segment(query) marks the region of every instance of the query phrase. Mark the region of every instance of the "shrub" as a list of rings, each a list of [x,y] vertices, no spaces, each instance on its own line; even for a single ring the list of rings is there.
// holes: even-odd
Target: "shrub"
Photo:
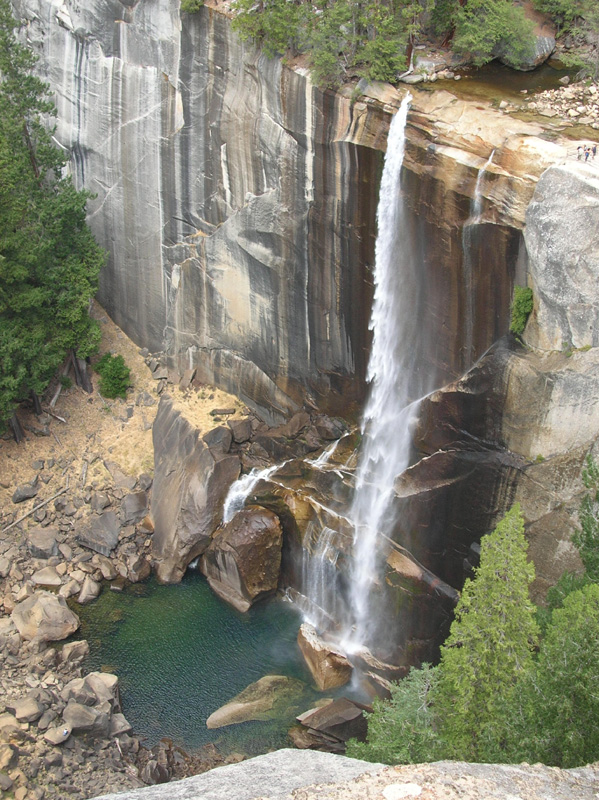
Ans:
[[[533,306],[533,296],[532,289],[528,287],[515,286],[511,310],[511,318],[510,331],[514,334],[518,336],[523,333],[528,317],[532,310]]]
[[[430,704],[430,693],[436,679],[437,669],[425,664],[420,669],[412,668],[408,676],[397,684],[393,684],[390,700],[375,699],[373,706],[373,713],[368,715],[368,730],[367,741],[363,743],[352,740],[348,743],[347,756],[364,760],[391,764],[402,763],[416,763],[439,760],[444,755],[441,743],[433,727],[433,716]]]
[[[190,14],[195,13],[204,5],[203,0],[181,0],[181,9],[182,11]]]
[[[100,376],[100,391],[106,398],[126,397],[126,390],[131,385],[130,378],[130,369],[126,366],[122,355],[113,356],[107,352],[94,367]]]

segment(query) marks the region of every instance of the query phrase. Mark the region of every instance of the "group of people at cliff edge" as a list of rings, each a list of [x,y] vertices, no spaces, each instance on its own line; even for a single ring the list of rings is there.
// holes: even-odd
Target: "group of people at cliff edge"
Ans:
[[[597,144],[595,143],[591,145],[579,145],[577,148],[577,157],[579,161],[584,157],[585,162],[587,162],[591,156],[594,161],[597,151]]]

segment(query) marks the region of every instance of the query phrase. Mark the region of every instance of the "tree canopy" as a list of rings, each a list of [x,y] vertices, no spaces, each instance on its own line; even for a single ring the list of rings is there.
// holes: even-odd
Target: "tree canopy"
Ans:
[[[85,205],[89,195],[75,189],[70,178],[62,175],[66,162],[65,154],[53,144],[51,133],[43,123],[54,111],[47,86],[31,73],[36,59],[30,50],[18,42],[14,33],[16,26],[8,0],[0,0],[0,423],[7,420],[20,402],[32,392],[42,393],[70,348],[87,357],[99,342],[99,329],[89,316],[89,303],[97,288],[98,274],[104,260],[104,253],[94,240],[85,220]]]
[[[517,503],[504,517],[493,532],[482,539],[480,563],[473,580],[466,580],[456,611],[449,636],[442,648],[438,686],[434,696],[442,736],[452,757],[476,761],[500,760],[503,734],[502,722],[519,678],[531,668],[538,635],[534,606],[529,597],[529,586],[534,578],[534,567],[526,558],[527,544],[524,534],[524,522]]]
[[[394,81],[399,73],[408,67],[411,46],[421,34],[434,32],[451,40],[454,51],[470,56],[474,63],[482,64],[500,55],[507,61],[516,65],[533,49],[532,23],[525,17],[524,10],[510,0],[404,0],[298,0],[292,3],[283,0],[235,0],[233,5],[237,15],[233,24],[243,38],[251,38],[261,45],[268,55],[308,53],[316,81],[325,86],[334,86],[357,74],[373,80]]]
[[[367,743],[350,743],[348,753],[354,757],[389,763],[407,763],[447,758],[498,763],[540,762],[567,768],[596,761],[599,756],[599,575],[597,570],[599,543],[599,466],[589,457],[582,476],[589,492],[582,501],[579,516],[583,529],[574,537],[587,571],[582,575],[566,573],[548,596],[548,606],[540,616],[543,631],[537,648],[538,629],[528,591],[534,572],[527,560],[523,521],[516,505],[481,543],[481,561],[473,580],[466,581],[447,641],[442,645],[440,664],[414,671],[393,690],[389,701],[376,701],[368,723]]]

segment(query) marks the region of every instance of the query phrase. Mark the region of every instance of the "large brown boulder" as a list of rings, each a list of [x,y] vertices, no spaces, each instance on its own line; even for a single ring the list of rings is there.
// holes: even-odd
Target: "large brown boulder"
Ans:
[[[77,630],[79,626],[79,619],[68,607],[64,599],[46,591],[38,591],[17,605],[12,612],[11,618],[22,638],[26,640],[56,641],[65,639]]]
[[[314,627],[304,622],[300,628],[298,635],[298,644],[318,688],[322,691],[341,686],[349,681],[352,671],[352,666],[344,654],[334,645],[319,637]]]
[[[240,464],[238,456],[226,454],[220,448],[211,448],[202,438],[202,432],[188,421],[174,406],[171,397],[162,396],[153,428],[155,471],[152,494],[152,515],[154,524],[153,551],[156,573],[159,580],[166,583],[175,583],[181,580],[188,564],[204,552],[210,543],[211,536],[221,522],[223,502],[230,486],[239,476]]]
[[[280,572],[282,548],[282,529],[279,519],[273,512],[258,506],[250,506],[240,512],[216,535],[201,560],[201,568],[214,592],[241,612],[247,611],[254,602],[276,591]]]
[[[253,720],[267,720],[275,717],[289,706],[302,693],[303,685],[299,680],[285,676],[275,675],[267,675],[250,685],[226,704],[218,709],[208,717],[206,724],[207,728],[214,729]]]

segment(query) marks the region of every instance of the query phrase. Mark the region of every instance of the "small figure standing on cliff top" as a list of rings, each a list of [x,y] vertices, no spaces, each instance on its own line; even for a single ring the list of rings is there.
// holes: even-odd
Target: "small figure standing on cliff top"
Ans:
[[[584,152],[585,154],[585,162],[587,162],[589,158],[591,151],[590,147],[585,146]]]
[[[592,157],[594,161],[597,151],[597,145],[595,142],[592,146]]]
[[[577,146],[578,160],[581,160],[583,151],[583,149],[582,145]]]

